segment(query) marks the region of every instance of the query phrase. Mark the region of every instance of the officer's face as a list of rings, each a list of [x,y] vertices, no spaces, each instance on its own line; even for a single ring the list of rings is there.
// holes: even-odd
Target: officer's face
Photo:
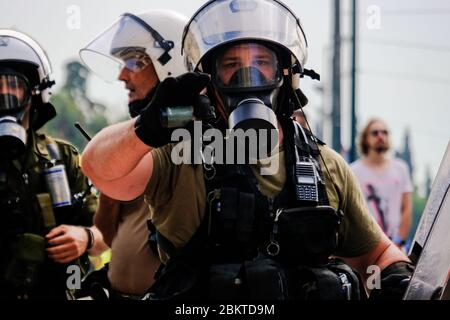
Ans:
[[[369,128],[368,130],[367,143],[369,147],[369,150],[372,150],[378,153],[380,153],[388,151],[390,146],[389,141],[389,132],[386,125],[380,121],[375,121]]]
[[[159,80],[153,65],[154,64],[150,63],[145,68],[140,71],[136,72],[132,71],[126,67],[123,68],[120,73],[118,79],[125,82],[125,87],[129,90],[128,99],[129,104],[134,101],[143,99],[150,91],[154,87],[158,84]]]
[[[224,85],[228,85],[232,76],[240,69],[247,67],[255,67],[262,73],[267,81],[269,81],[275,78],[277,70],[277,63],[275,54],[270,49],[258,44],[253,44],[242,44],[234,46],[225,51],[220,57],[217,63],[217,73],[220,80]]]
[[[9,94],[15,96],[20,103],[24,100],[26,93],[26,87],[24,82],[17,78],[12,76],[4,75],[0,75],[0,94]]]

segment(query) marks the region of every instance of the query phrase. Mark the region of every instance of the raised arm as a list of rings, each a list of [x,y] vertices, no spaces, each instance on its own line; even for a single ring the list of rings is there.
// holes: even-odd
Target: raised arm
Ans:
[[[134,128],[136,119],[131,120],[109,126],[98,133],[88,144],[83,154],[81,164],[83,172],[89,177],[96,187],[110,197],[121,200],[131,200],[142,194],[148,181],[151,177],[153,165],[153,160],[150,152],[152,148],[141,141],[137,136]]]
[[[150,103],[137,118],[107,127],[97,134],[84,151],[82,161],[82,167],[83,171],[101,191],[112,198],[120,200],[131,200],[142,194],[152,174],[153,168],[152,148],[158,148],[170,142],[171,130],[163,127],[160,120],[160,113],[162,108],[172,106],[194,106],[199,98],[199,94],[205,87],[209,81],[209,75],[194,73],[187,73],[176,78],[168,77],[159,85],[154,97]]]

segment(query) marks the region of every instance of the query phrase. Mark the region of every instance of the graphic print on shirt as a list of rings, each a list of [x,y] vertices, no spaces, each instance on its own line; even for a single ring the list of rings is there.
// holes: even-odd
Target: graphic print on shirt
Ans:
[[[365,185],[365,191],[367,203],[369,204],[369,208],[372,214],[375,218],[377,222],[385,233],[389,236],[389,228],[388,219],[386,218],[386,214],[388,211],[389,206],[387,200],[380,197],[379,193],[374,185],[370,183]]]

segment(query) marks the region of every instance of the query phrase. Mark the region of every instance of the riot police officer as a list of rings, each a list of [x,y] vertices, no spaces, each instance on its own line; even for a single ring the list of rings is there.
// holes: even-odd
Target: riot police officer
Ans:
[[[306,99],[298,87],[299,77],[315,74],[305,68],[307,57],[307,44],[305,34],[297,16],[281,2],[276,0],[226,0],[208,2],[197,11],[185,28],[183,43],[186,64],[192,72],[176,78],[168,78],[160,84],[150,104],[137,119],[109,127],[98,134],[87,147],[83,156],[83,170],[103,192],[120,199],[131,199],[144,191],[151,210],[161,258],[165,265],[158,275],[148,297],[154,299],[188,298],[239,299],[357,299],[365,295],[355,269],[364,280],[368,266],[375,265],[381,269],[382,297],[400,298],[411,273],[408,258],[384,235],[368,213],[356,180],[343,159],[290,118],[294,110],[304,106]],[[215,111],[203,119],[200,145],[201,165],[177,162],[178,144],[170,144],[172,129],[162,125],[160,113],[168,107],[193,106],[198,116],[207,114],[201,94],[205,89]],[[245,138],[237,142],[257,158],[246,155],[244,163],[218,161],[218,154],[233,154],[226,146],[230,138],[230,130],[256,131],[257,143],[246,143]],[[270,172],[262,170],[267,163],[277,163]],[[340,256],[345,262],[330,258]],[[195,147],[191,159],[197,158]],[[195,144],[199,138],[195,136],[191,140]],[[259,144],[266,137],[266,143]],[[251,150],[256,145],[256,153]]]
[[[81,58],[92,71],[97,73],[106,81],[116,79],[123,81],[128,92],[128,105],[130,117],[135,117],[149,104],[159,83],[169,76],[177,76],[186,72],[181,55],[181,41],[182,31],[188,19],[177,12],[166,10],[152,10],[138,14],[125,13],[115,22],[80,51]],[[107,274],[92,274],[92,279],[87,279],[85,285],[95,289],[94,281],[103,282],[103,286],[109,289],[109,299],[129,299],[142,297],[154,281],[154,275],[160,264],[159,258],[148,244],[149,233],[147,222],[151,215],[142,195],[130,202],[117,201],[101,194],[99,198],[99,206],[94,218],[95,225],[102,231],[105,241],[112,249],[112,256],[107,269]]]
[[[87,179],[80,170],[80,156],[75,147],[66,142],[37,132],[44,124],[56,115],[55,109],[49,102],[51,88],[54,84],[50,77],[51,71],[49,61],[44,51],[33,39],[22,33],[10,30],[0,30],[0,204],[1,218],[0,243],[2,254],[0,260],[0,294],[2,298],[13,299],[66,299],[68,266],[72,264],[79,268],[80,277],[88,266],[87,252],[94,254],[102,250],[102,237],[97,229],[92,228],[92,216],[96,207],[96,196],[91,193]]]

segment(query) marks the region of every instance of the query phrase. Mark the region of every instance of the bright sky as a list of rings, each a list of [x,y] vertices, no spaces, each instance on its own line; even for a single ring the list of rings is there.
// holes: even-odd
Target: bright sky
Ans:
[[[450,66],[450,38],[447,33],[450,28],[450,3],[446,0],[358,0],[359,10],[359,51],[358,124],[360,128],[371,116],[378,116],[386,120],[391,129],[394,148],[400,149],[405,129],[409,127],[412,132],[412,140],[416,170],[416,181],[423,181],[425,167],[429,164],[432,174],[436,173],[450,138]],[[13,27],[32,36],[45,48],[52,62],[55,79],[60,86],[64,80],[63,66],[69,59],[78,59],[78,51],[124,12],[138,13],[147,10],[160,8],[176,10],[190,17],[205,1],[201,0],[42,0],[38,1],[20,0],[0,0],[0,11],[2,15],[0,27]],[[325,91],[329,90],[331,74],[330,64],[332,37],[333,0],[285,0],[284,2],[294,10],[302,21],[309,43],[309,60],[307,66],[322,74],[322,83],[305,80],[301,83],[311,103],[307,108],[313,123],[323,118],[323,111],[329,112],[329,99],[321,97],[317,86],[323,86]],[[109,85],[93,75],[89,85],[89,95],[94,99],[107,104],[113,119],[126,113],[126,93],[121,83]],[[349,106],[349,76],[350,72],[349,37],[349,0],[342,0],[342,24],[344,43],[342,58],[343,115],[348,117],[342,120],[344,144],[348,148],[349,118],[345,112]],[[332,142],[326,137],[326,142]]]

